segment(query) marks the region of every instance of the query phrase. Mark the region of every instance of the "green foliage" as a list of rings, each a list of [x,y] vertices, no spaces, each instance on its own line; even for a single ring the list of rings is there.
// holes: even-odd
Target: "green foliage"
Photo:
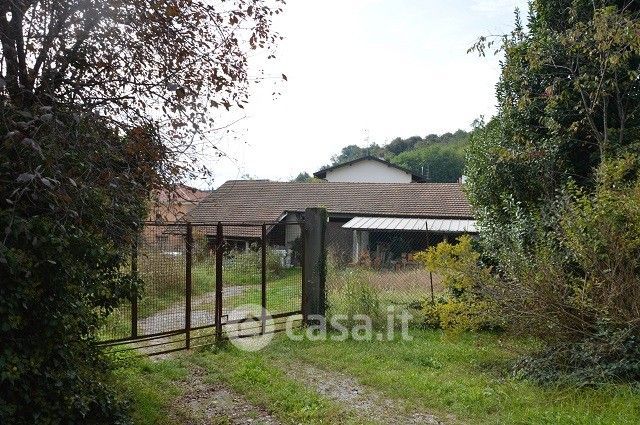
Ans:
[[[505,372],[520,356],[536,349],[536,344],[528,339],[514,338],[508,335],[479,332],[448,335],[438,330],[410,329],[413,341],[323,341],[302,343],[282,338],[276,339],[269,348],[257,354],[271,358],[277,355],[285,365],[292,364],[292,359],[352,376],[365,385],[381,392],[399,407],[405,404],[410,409],[429,411],[439,418],[455,418],[456,422],[476,425],[489,424],[507,424],[588,425],[599,424],[634,425],[640,422],[640,392],[635,385],[607,385],[600,388],[578,388],[571,386],[540,386],[528,380],[514,378]]]
[[[382,325],[384,321],[384,314],[380,291],[370,283],[369,271],[362,267],[344,267],[336,257],[330,254],[327,259],[328,305],[329,317],[338,314],[348,316],[350,321],[354,315],[366,315],[371,319],[374,326]]]
[[[595,369],[579,353],[591,358],[610,378],[619,379],[616,364],[624,363],[635,349],[616,351],[600,335],[629,335],[637,339],[638,295],[638,219],[639,199],[636,155],[640,146],[640,90],[638,65],[640,61],[640,5],[625,1],[576,2],[543,0],[531,3],[527,32],[517,19],[515,31],[501,39],[505,59],[497,91],[499,115],[488,124],[480,123],[473,133],[467,161],[467,189],[482,232],[483,252],[495,266],[499,274],[493,294],[514,327],[523,333],[538,335],[548,348],[537,360],[546,372],[554,365],[560,372],[583,377],[586,383],[601,380],[604,372],[588,377]],[[482,54],[489,43],[482,38],[476,47]],[[612,356],[596,354],[605,352],[619,353]]]
[[[349,145],[343,148],[340,153],[331,157],[331,165],[335,165],[354,160],[366,156],[374,156],[386,159],[387,153],[384,148],[374,143],[366,147],[362,148],[356,145]]]
[[[352,418],[353,414],[345,409],[341,403],[337,403],[321,395],[306,384],[297,380],[278,366],[269,356],[270,350],[251,353],[231,348],[214,352],[206,351],[192,355],[189,360],[208,371],[210,377],[223,382],[236,392],[240,393],[253,405],[265,408],[283,423],[319,425],[326,424],[350,424],[355,422]],[[279,360],[289,364],[293,360],[291,353]]]
[[[135,358],[120,359],[114,371],[114,386],[131,401],[129,412],[134,424],[139,425],[164,425],[185,423],[177,420],[181,412],[176,408],[174,400],[184,392],[184,382],[187,377],[187,369],[181,360],[157,362],[146,358]]]
[[[578,386],[600,386],[611,382],[640,381],[640,342],[638,335],[628,329],[614,330],[609,325],[598,327],[592,334],[575,343],[554,344],[534,356],[528,356],[521,359],[515,366],[516,375],[530,379],[540,384],[560,383]]]
[[[535,335],[547,344],[547,350],[527,364],[546,363],[544,376],[554,376],[548,369],[554,363],[560,371],[574,378],[580,376],[583,383],[601,382],[607,379],[636,379],[639,375],[632,373],[618,374],[627,368],[624,364],[636,361],[635,354],[635,343],[640,337],[640,326],[637,320],[640,302],[640,202],[639,162],[635,157],[629,156],[622,159],[603,163],[598,173],[598,183],[593,194],[572,184],[554,206],[554,217],[550,220],[534,222],[536,233],[532,241],[533,251],[514,245],[510,253],[503,252],[499,259],[504,278],[495,281],[497,286],[494,292],[510,322],[522,332]],[[552,232],[547,232],[548,222],[553,223]],[[621,339],[625,341],[623,350]]]
[[[414,174],[423,175],[431,182],[457,182],[463,174],[465,159],[465,150],[468,144],[469,133],[459,129],[454,133],[445,133],[441,135],[430,134],[423,138],[416,136],[405,139],[397,138],[384,147],[389,153],[390,162],[411,170]]]
[[[314,177],[307,172],[300,172],[295,178],[290,181],[293,182],[301,182],[305,183],[316,182],[320,182],[323,180]]]
[[[427,177],[429,181],[436,182],[456,182],[463,175],[464,163],[464,155],[456,149],[449,146],[445,146],[437,144],[407,151],[400,154],[394,157],[391,162],[411,170],[415,173]]]
[[[393,155],[396,155],[412,149],[423,140],[418,136],[414,136],[404,139],[399,137],[394,139],[385,146],[384,148]]]
[[[380,146],[375,143],[363,148],[356,145],[349,145],[343,148],[340,154],[331,157],[331,166],[357,159],[368,155],[375,156],[411,170],[414,174],[427,176],[431,182],[456,182],[463,174],[465,157],[464,153],[468,142],[470,133],[459,129],[454,133],[445,133],[441,135],[430,134],[423,138],[419,136],[413,136],[406,139],[398,138],[394,139],[386,145]],[[294,181],[307,181],[303,172]]]
[[[442,277],[442,281],[445,291],[434,303],[429,300],[423,302],[422,308],[423,324],[430,327],[454,331],[473,331],[499,328],[504,324],[497,315],[495,307],[483,293],[484,288],[492,278],[490,269],[479,264],[480,254],[475,251],[472,246],[472,240],[467,234],[459,237],[456,244],[442,242],[426,251],[417,254],[416,259],[424,264],[428,270],[438,273]]]
[[[489,254],[498,251],[505,242],[527,244],[526,238],[532,236],[530,221],[537,217],[548,215],[557,194],[570,182],[592,191],[596,180],[594,171],[603,159],[615,157],[638,150],[640,139],[640,85],[638,81],[640,10],[634,3],[615,1],[573,2],[544,0],[532,2],[527,33],[517,19],[515,31],[501,39],[505,57],[497,93],[499,112],[497,117],[486,125],[481,123],[473,134],[467,162],[468,193],[483,228]],[[482,38],[477,48],[482,54],[487,39]]]
[[[209,108],[243,107],[248,95],[247,51],[270,49],[279,37],[271,31],[271,18],[281,11],[279,2],[238,1],[223,7],[200,1],[176,2],[172,0],[123,2],[72,0],[61,2],[3,2],[0,35],[2,51],[0,62],[0,314],[0,424],[117,423],[125,421],[121,404],[107,387],[107,367],[94,343],[94,334],[104,318],[123,300],[137,295],[138,281],[122,274],[129,256],[127,251],[145,214],[149,192],[167,187],[186,175],[207,173],[197,165],[195,144],[184,142],[215,127]],[[244,37],[233,37],[241,25]]]
[[[353,319],[354,315],[365,315],[371,319],[374,326],[381,325],[384,321],[384,317],[381,305],[381,301],[378,293],[369,283],[362,270],[355,269],[349,269],[343,276],[343,285],[338,294],[334,294],[331,313],[335,314],[337,313],[347,315],[349,319]]]
[[[138,282],[121,272],[129,257],[128,248],[136,231],[135,227],[144,217],[149,187],[163,158],[163,149],[147,131],[137,129],[124,138],[92,116],[44,107],[26,111],[1,104],[0,134],[5,135],[0,148],[0,228],[4,229],[0,243],[0,339],[2,343],[0,356],[0,423],[95,423],[124,421],[122,406],[107,385],[107,365],[93,342],[93,336],[105,316],[124,299],[135,293]]]

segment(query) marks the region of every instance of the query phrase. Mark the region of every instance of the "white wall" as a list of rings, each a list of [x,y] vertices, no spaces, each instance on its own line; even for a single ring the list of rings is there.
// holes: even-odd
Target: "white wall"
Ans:
[[[326,173],[326,180],[330,182],[360,182],[383,183],[411,183],[412,179],[412,175],[403,171],[386,165],[374,160],[363,160],[347,166],[337,168]]]

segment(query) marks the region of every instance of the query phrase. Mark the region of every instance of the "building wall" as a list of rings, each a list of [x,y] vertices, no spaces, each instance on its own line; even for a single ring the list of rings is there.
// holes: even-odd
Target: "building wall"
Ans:
[[[412,178],[411,174],[405,172],[373,160],[365,160],[346,166],[337,168],[326,173],[326,180],[330,182],[360,182],[383,183],[412,183]]]
[[[209,192],[198,190],[195,191],[188,187],[183,185],[179,185],[174,192],[167,192],[166,190],[156,191],[151,194],[152,198],[148,203],[149,211],[147,221],[159,223],[170,223],[182,220],[186,214],[196,206],[198,202],[206,197]],[[170,227],[147,225],[143,230],[143,234],[144,242],[160,250],[170,252],[183,252],[185,248],[185,241],[183,236],[177,235],[173,232],[169,231]]]
[[[301,226],[297,224],[292,224],[302,220],[302,217],[296,213],[290,213],[285,217],[284,222],[290,224],[285,224],[285,244],[288,248],[301,234]]]

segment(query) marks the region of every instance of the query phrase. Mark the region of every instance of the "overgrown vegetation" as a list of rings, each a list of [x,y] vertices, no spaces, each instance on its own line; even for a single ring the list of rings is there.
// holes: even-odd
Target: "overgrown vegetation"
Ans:
[[[497,281],[496,297],[519,331],[534,335],[548,344],[541,358],[522,361],[521,372],[540,381],[568,379],[579,384],[599,384],[612,380],[640,380],[640,366],[637,361],[640,350],[640,326],[638,319],[640,312],[640,202],[639,163],[635,157],[627,157],[621,160],[604,163],[599,172],[597,186],[593,193],[571,186],[558,202],[552,235],[547,234],[543,223],[535,222],[538,232],[533,239],[534,250],[530,252],[516,246],[508,257],[501,257],[506,279]]]
[[[467,160],[468,192],[481,228],[482,253],[497,272],[493,293],[508,321],[523,335],[537,335],[546,345],[540,354],[522,361],[520,372],[543,382],[565,379],[582,385],[601,384],[610,380],[638,380],[637,358],[640,329],[637,325],[640,275],[638,240],[639,201],[637,152],[640,146],[640,86],[638,82],[640,55],[640,4],[630,1],[571,2],[547,0],[531,2],[530,21],[526,29],[517,21],[515,31],[498,41],[506,56],[498,89],[499,116],[474,131]],[[482,38],[475,48],[482,53],[496,41]]]
[[[120,404],[106,384],[107,365],[91,339],[101,318],[109,313],[122,299],[130,297],[136,287],[136,282],[120,271],[126,261],[134,227],[144,217],[146,193],[155,173],[156,159],[130,154],[142,148],[147,152],[162,151],[162,147],[138,136],[120,137],[109,128],[95,123],[92,117],[79,115],[74,112],[41,108],[25,111],[4,103],[1,107],[0,131],[9,137],[0,147],[0,203],[0,227],[4,229],[0,247],[0,312],[2,349],[0,356],[3,372],[0,376],[0,423],[31,423],[40,419],[54,421],[81,422],[89,415],[97,422],[115,422],[124,420]]]
[[[271,15],[280,12],[280,1],[238,0],[215,6],[203,1],[142,0],[133,2],[93,0],[43,2],[5,1],[0,3],[0,37],[2,52],[0,68],[0,284],[0,423],[128,423],[126,412],[110,386],[108,366],[93,341],[101,320],[123,300],[136,295],[139,282],[125,272],[131,243],[145,216],[148,194],[201,171],[193,166],[196,149],[185,140],[195,140],[194,133],[214,127],[208,108],[242,106],[247,96],[247,50],[270,48],[279,37],[270,31]]]
[[[439,294],[442,290],[441,279],[439,275],[430,276],[428,271],[422,267],[399,270],[387,269],[377,269],[365,264],[353,265],[346,265],[336,259],[336,255],[329,253],[327,261],[327,290],[329,315],[346,315],[351,319],[356,315],[366,315],[372,320],[372,324],[377,327],[386,326],[387,307],[416,309],[422,301],[430,297],[430,282],[434,281],[434,292]]]
[[[373,325],[377,327],[384,323],[384,312],[380,297],[381,297],[380,291],[376,288],[369,284],[369,282],[366,270],[354,267],[349,269],[339,271],[340,275],[333,274],[328,276],[329,284],[328,292],[329,296],[329,317],[337,314],[346,315],[349,321],[344,323],[352,325],[355,315],[365,315],[371,320]]]
[[[424,326],[460,332],[465,331],[496,330],[502,327],[503,323],[492,300],[487,296],[485,288],[489,285],[493,278],[490,268],[483,266],[480,262],[480,254],[473,249],[471,236],[463,235],[454,244],[443,242],[417,255],[419,261],[423,262],[427,269],[442,276],[442,284],[444,291],[434,300],[426,299],[422,304],[422,311]]]

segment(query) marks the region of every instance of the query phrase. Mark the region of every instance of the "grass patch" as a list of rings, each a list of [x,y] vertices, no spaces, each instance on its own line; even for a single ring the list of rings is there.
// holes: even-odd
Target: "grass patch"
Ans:
[[[219,349],[211,349],[195,351],[187,355],[155,362],[140,358],[128,360],[115,370],[116,384],[123,396],[131,400],[133,422],[137,425],[178,424],[187,419],[186,411],[175,405],[175,400],[181,396],[183,389],[176,384],[187,379],[189,368],[195,365],[206,369],[207,373],[203,380],[210,383],[222,382],[234,391],[241,394],[253,405],[264,408],[285,424],[352,424],[359,423],[345,409],[302,385],[286,377],[283,372],[272,365],[264,353],[246,353],[229,346]],[[226,417],[214,418],[224,424]]]
[[[186,378],[187,368],[185,364],[178,360],[155,362],[145,358],[132,358],[124,360],[114,371],[114,381],[121,394],[131,401],[131,413],[133,421],[137,425],[177,424],[171,413],[175,407],[172,403],[174,399],[181,395],[181,390],[175,383]]]
[[[301,305],[302,277],[300,268],[293,268],[284,270],[281,276],[275,279],[271,279],[267,281],[267,309],[273,314],[296,311],[301,310]],[[261,304],[261,290],[259,285],[253,285],[241,294],[227,299],[223,303],[223,309],[228,310],[246,304]]]
[[[508,371],[516,358],[537,346],[531,341],[520,341],[489,334],[466,334],[450,337],[438,331],[412,330],[413,341],[395,341],[293,342],[280,335],[265,349],[257,353],[246,353],[231,347],[195,351],[180,358],[153,363],[146,360],[134,360],[116,371],[122,389],[134,402],[133,414],[137,424],[170,423],[171,401],[180,395],[180,389],[173,383],[183,380],[191,363],[208,370],[204,380],[211,382],[222,382],[254,404],[266,409],[285,423],[326,424],[342,424],[361,423],[350,411],[348,405],[341,405],[320,395],[311,388],[287,376],[280,368],[295,361],[351,375],[403,406],[437,415],[447,423],[504,424],[640,424],[640,390],[630,385],[612,385],[596,389],[568,387],[541,387],[531,382],[512,378]]]
[[[478,424],[633,424],[640,423],[640,391],[628,385],[613,385],[598,389],[558,388],[544,388],[529,382],[511,378],[508,372],[511,364],[518,356],[532,348],[533,343],[514,341],[489,334],[468,334],[451,338],[438,331],[423,331],[413,330],[414,341],[396,341],[294,342],[281,338],[267,349],[270,356],[285,360],[293,358],[356,376],[362,383],[379,390],[390,397],[405,401],[410,405],[439,414],[442,418],[451,413],[462,422]]]
[[[302,385],[286,377],[283,372],[271,364],[265,352],[257,353],[246,353],[231,347],[227,347],[219,350],[204,350],[190,357],[190,361],[208,370],[209,374],[207,379],[212,382],[222,381],[235,391],[241,393],[252,403],[266,409],[285,423],[296,424],[347,424],[356,423],[353,417],[341,406],[334,403]]]

